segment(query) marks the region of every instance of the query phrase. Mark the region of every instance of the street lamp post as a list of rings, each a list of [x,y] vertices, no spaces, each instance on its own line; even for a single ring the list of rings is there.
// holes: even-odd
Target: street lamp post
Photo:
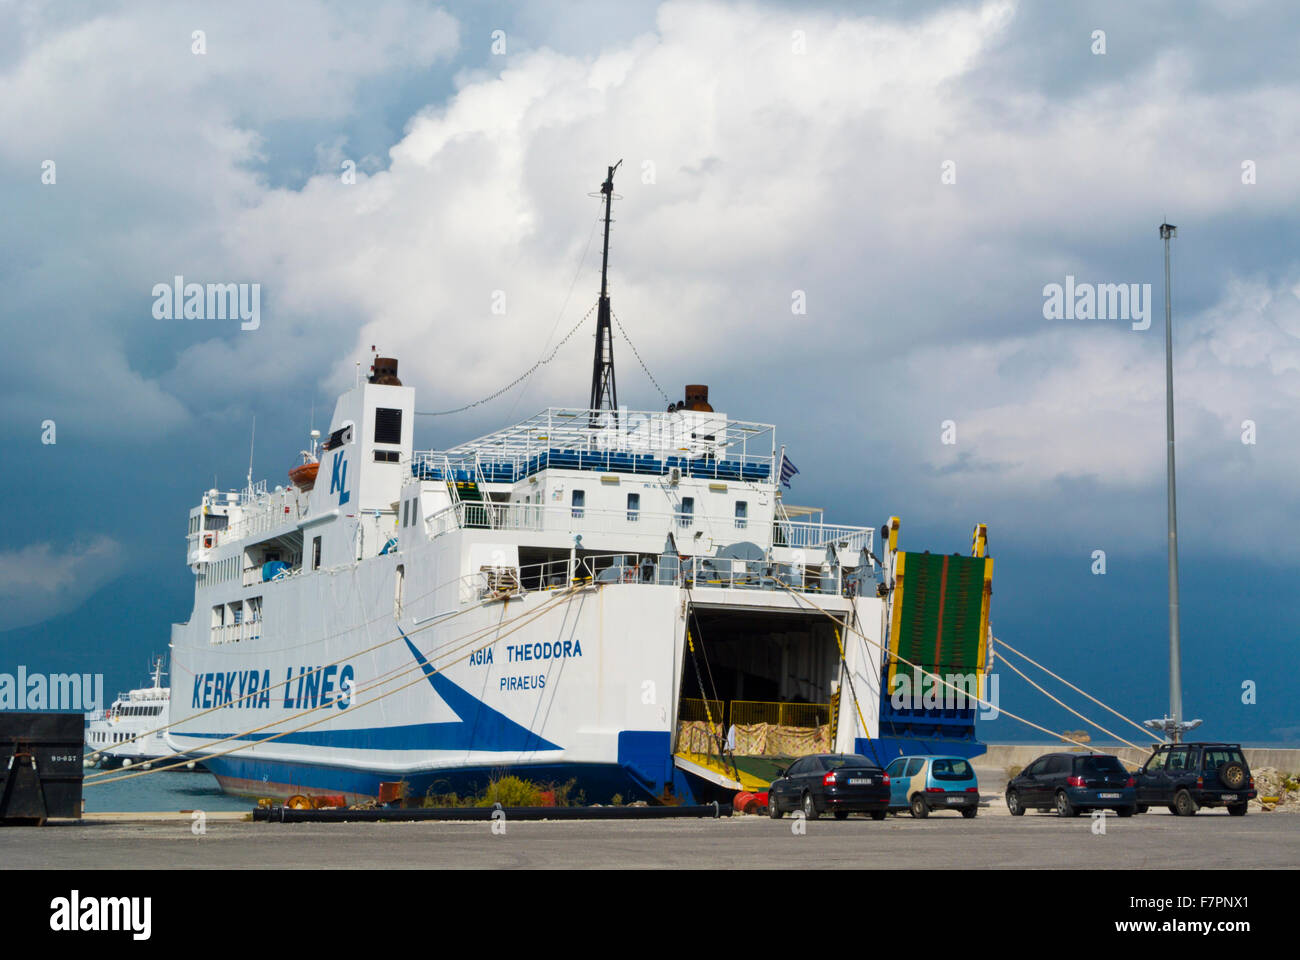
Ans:
[[[1166,397],[1167,458],[1168,572],[1169,610],[1169,714],[1160,720],[1146,721],[1147,726],[1164,732],[1173,743],[1180,742],[1183,733],[1200,725],[1201,720],[1183,721],[1180,630],[1175,465],[1175,454],[1170,253],[1170,240],[1176,236],[1176,227],[1166,222],[1159,227],[1164,246]]]

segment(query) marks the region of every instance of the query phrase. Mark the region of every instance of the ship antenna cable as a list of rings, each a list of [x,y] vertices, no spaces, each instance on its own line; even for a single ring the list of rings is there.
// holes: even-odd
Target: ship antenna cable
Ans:
[[[591,314],[598,307],[598,302],[592,305],[584,316],[556,345],[549,354],[539,358],[536,363],[523,374],[499,390],[475,402],[453,409],[441,411],[416,411],[417,416],[445,416],[463,412],[491,401],[504,394],[525,381],[542,366],[551,362],[555,357],[561,347],[580,329],[585,325]],[[600,223],[602,218],[598,216],[594,221],[585,247],[567,293],[546,342],[549,343],[567,306],[589,252],[596,225]]]
[[[504,394],[531,376],[537,369],[553,360],[560,349],[586,322],[598,304],[593,304],[582,318],[551,351],[549,355],[537,361],[531,368],[504,387],[481,399],[457,408],[440,411],[416,411],[416,415],[425,416],[445,416],[460,413],[485,404]]]
[[[645,374],[667,404],[672,402],[649,369],[635,345],[631,340],[620,320],[611,307],[611,314],[618,326],[620,332],[630,348]]]

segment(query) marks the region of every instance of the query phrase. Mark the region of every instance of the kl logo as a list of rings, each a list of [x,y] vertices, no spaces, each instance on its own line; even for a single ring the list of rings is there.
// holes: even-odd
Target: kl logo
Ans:
[[[339,451],[333,459],[330,493],[339,492],[339,506],[346,504],[350,498],[350,494],[346,489],[346,481],[347,463],[344,457],[344,451]]]

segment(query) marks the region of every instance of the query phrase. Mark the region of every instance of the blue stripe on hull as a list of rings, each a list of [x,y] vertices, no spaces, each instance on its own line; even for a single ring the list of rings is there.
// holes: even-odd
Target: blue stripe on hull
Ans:
[[[667,731],[620,731],[617,740],[617,763],[548,762],[504,764],[475,764],[407,774],[361,770],[322,763],[267,760],[233,753],[204,760],[227,792],[263,796],[286,796],[298,793],[343,793],[351,799],[377,797],[382,782],[405,781],[409,797],[451,793],[470,795],[483,790],[491,779],[511,774],[537,784],[562,785],[576,779],[575,791],[581,790],[589,802],[606,802],[619,793],[625,800],[654,799],[671,786],[676,794],[690,800],[693,796],[675,770],[671,753],[671,737]],[[418,736],[410,735],[410,748],[418,746]],[[326,741],[326,745],[337,747],[351,744]]]
[[[491,779],[513,775],[537,784],[561,786],[575,779],[574,796],[581,790],[587,802],[607,802],[617,793],[626,801],[652,799],[654,795],[637,773],[619,764],[573,763],[526,764],[457,767],[405,775],[322,765],[275,761],[229,755],[204,761],[226,792],[242,795],[285,797],[294,794],[342,793],[351,801],[378,796],[380,783],[404,780],[409,798],[418,798],[433,794],[456,793],[462,797],[482,791]]]

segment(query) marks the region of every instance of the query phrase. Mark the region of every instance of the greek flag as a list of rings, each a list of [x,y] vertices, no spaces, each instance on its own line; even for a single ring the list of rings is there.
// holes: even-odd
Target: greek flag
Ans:
[[[780,480],[782,485],[786,487],[790,487],[790,479],[801,471],[787,458],[783,450],[780,471]]]

